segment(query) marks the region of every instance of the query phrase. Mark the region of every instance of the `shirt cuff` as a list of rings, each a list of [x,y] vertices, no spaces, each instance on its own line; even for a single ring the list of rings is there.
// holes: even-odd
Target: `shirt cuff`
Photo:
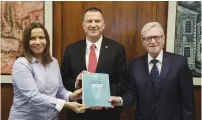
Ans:
[[[64,95],[64,100],[69,101],[67,102],[71,101],[69,99],[69,96],[73,93],[69,91]]]
[[[57,99],[56,107],[55,108],[59,111],[61,111],[65,103],[65,100],[59,99]]]
[[[120,106],[124,105],[123,104],[123,99],[120,97],[119,96],[120,100]]]

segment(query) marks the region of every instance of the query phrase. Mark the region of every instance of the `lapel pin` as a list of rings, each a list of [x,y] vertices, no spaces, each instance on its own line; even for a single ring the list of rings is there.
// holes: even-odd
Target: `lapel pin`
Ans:
[[[105,46],[105,48],[108,48],[108,46]]]

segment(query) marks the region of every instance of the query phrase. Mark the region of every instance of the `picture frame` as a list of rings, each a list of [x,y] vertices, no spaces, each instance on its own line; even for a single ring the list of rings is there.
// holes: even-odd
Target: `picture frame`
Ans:
[[[194,77],[193,78],[193,84],[201,86],[201,13],[197,13],[196,6],[194,6],[194,4],[196,5],[200,3],[192,3],[197,1],[183,1],[188,3],[182,3],[182,1],[170,1],[169,0],[168,13],[167,34],[166,51],[182,55],[186,57],[187,57],[190,70],[191,70]],[[201,2],[200,4],[200,10],[201,8]]]
[[[52,1],[44,1],[44,23],[45,27],[47,30],[49,34],[50,40],[50,51],[52,56]],[[11,75],[1,75],[1,83],[12,83],[12,80]]]

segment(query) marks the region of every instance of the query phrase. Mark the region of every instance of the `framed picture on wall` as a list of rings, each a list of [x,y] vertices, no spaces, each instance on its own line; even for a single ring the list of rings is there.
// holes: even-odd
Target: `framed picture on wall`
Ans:
[[[201,1],[169,1],[168,13],[167,36],[167,40],[166,49],[168,52],[172,52],[187,57],[188,61],[188,64],[194,78],[193,80],[193,84],[196,85],[201,85],[201,57],[202,53],[201,46]]]
[[[51,44],[50,48],[52,48],[52,18],[52,6],[52,2],[34,1],[4,1],[0,3],[1,7],[1,59],[0,60],[1,64],[1,83],[10,83],[12,82],[11,77],[12,71],[12,67],[15,61],[17,56],[21,55],[23,47],[22,43],[23,31],[26,26],[30,23],[34,22],[38,22],[44,25],[48,31],[50,36]],[[51,52],[52,54],[52,49]]]

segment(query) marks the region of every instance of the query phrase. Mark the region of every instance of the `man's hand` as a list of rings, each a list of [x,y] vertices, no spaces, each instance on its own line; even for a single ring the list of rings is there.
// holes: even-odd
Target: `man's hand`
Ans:
[[[75,90],[71,95],[70,93],[69,100],[71,101],[75,101],[81,99],[82,93],[82,88],[81,88],[77,90]]]
[[[117,96],[112,96],[109,98],[109,102],[113,105],[111,106],[120,106],[121,104],[121,97]]]
[[[82,86],[82,74],[83,70],[77,77],[76,79],[75,86],[77,88],[81,88]]]
[[[86,112],[84,111],[90,107],[85,106],[84,104],[80,104],[76,102],[66,102],[64,106],[65,107],[66,107],[77,113],[81,113]]]

